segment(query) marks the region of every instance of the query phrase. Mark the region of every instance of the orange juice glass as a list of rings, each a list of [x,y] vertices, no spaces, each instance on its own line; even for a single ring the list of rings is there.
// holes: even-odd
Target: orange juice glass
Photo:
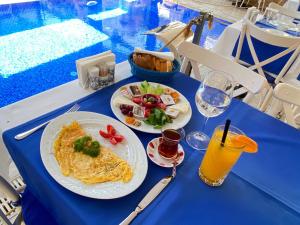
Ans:
[[[212,137],[210,141],[204,157],[201,163],[199,170],[199,175],[202,180],[207,184],[211,186],[219,186],[223,183],[225,178],[239,158],[244,149],[245,145],[235,143],[232,141],[235,135],[244,135],[244,133],[237,128],[230,126],[224,146],[221,143],[224,129],[223,125],[216,127],[216,128]]]

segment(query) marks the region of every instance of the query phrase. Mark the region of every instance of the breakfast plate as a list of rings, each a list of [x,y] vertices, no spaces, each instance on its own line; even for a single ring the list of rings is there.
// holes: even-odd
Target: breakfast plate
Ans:
[[[121,122],[134,129],[148,133],[154,133],[158,134],[161,133],[162,129],[179,129],[185,126],[190,121],[192,114],[191,106],[187,99],[178,91],[166,85],[145,81],[143,82],[137,82],[128,84],[121,87],[115,91],[111,98],[111,103],[110,101],[111,108],[114,114]],[[157,122],[155,118],[159,118]]]
[[[81,112],[68,113],[58,117],[48,124],[43,133],[40,144],[40,152],[43,164],[50,175],[62,186],[71,191],[80,195],[97,199],[113,199],[128,195],[139,187],[142,183],[147,173],[148,165],[147,157],[143,146],[141,142],[134,132],[118,121],[105,115],[89,112]],[[129,182],[117,181],[110,181],[99,183],[88,184],[71,176],[65,176],[62,172],[57,160],[54,150],[54,145],[60,136],[62,128],[70,124],[75,121],[79,124],[81,128],[102,146],[111,150],[111,153],[130,166],[132,170],[132,177]],[[108,124],[114,127],[116,131],[124,137],[124,139],[120,144],[112,143],[100,135],[100,130],[105,130]]]

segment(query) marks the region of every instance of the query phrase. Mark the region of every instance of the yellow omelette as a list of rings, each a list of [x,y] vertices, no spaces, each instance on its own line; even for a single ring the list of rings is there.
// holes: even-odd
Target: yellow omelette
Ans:
[[[82,181],[87,184],[91,184],[112,181],[118,181],[129,182],[132,178],[133,172],[129,164],[124,160],[119,157],[109,149],[105,147],[101,146],[100,149],[100,154],[96,157],[92,157],[82,153],[83,152],[74,152],[74,141],[86,135],[85,131],[82,129],[76,120],[69,125],[62,128],[54,144],[54,151],[56,159],[59,165],[61,171],[63,175],[67,176],[71,176]]]

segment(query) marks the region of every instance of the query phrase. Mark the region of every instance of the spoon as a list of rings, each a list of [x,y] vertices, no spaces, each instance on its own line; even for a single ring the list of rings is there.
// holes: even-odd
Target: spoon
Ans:
[[[173,178],[171,179],[175,178],[176,174],[176,167],[178,163],[177,161],[180,156],[178,153],[178,151],[176,155],[176,156],[173,161],[172,173],[171,177]]]

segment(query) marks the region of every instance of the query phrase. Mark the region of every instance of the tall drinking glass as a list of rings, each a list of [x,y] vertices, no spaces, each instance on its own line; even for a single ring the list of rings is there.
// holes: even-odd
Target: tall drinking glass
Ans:
[[[201,84],[195,95],[195,100],[198,111],[204,116],[204,122],[201,131],[194,131],[190,133],[186,136],[186,140],[189,145],[193,148],[197,150],[204,150],[207,148],[209,141],[209,137],[204,133],[204,129],[207,122],[208,118],[217,116],[223,113],[227,108],[230,104],[234,87],[234,83],[232,78],[230,75],[220,71],[213,71],[207,75]]]

